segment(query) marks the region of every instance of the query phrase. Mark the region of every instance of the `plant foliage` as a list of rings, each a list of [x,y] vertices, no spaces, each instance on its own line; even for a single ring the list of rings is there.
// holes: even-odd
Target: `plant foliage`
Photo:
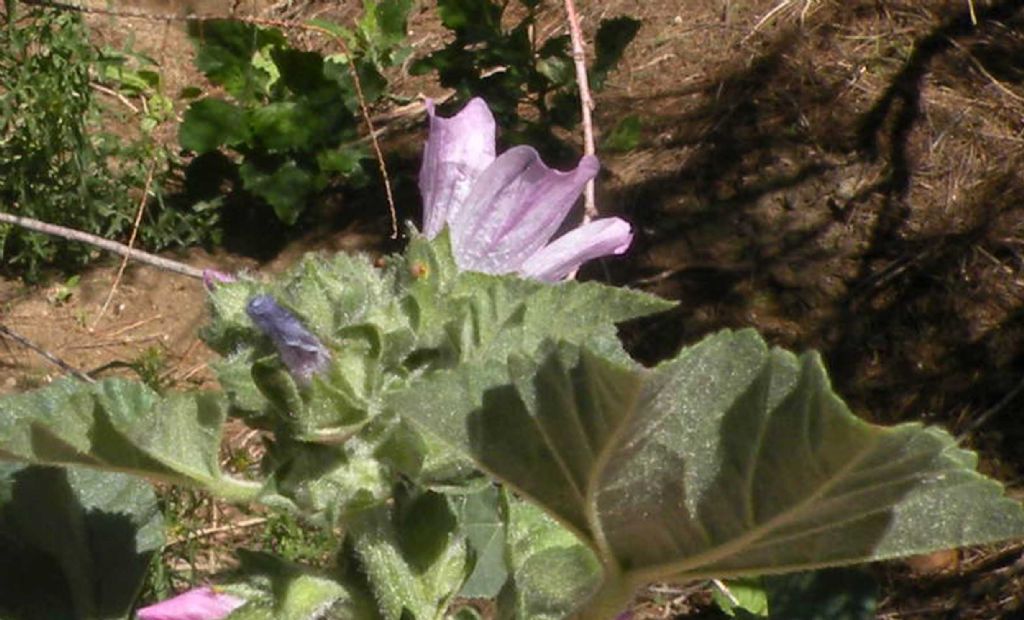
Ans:
[[[412,74],[436,73],[442,85],[456,90],[456,99],[460,106],[474,96],[485,98],[504,129],[504,138],[512,143],[528,143],[558,150],[561,143],[554,132],[555,128],[573,129],[580,121],[580,101],[569,34],[556,36],[544,41],[537,40],[539,16],[544,4],[538,0],[520,0],[523,15],[512,27],[506,26],[508,2],[492,0],[438,0],[438,10],[443,24],[455,37],[445,47],[415,60],[410,67]],[[627,15],[601,21],[595,37],[595,57],[589,70],[590,85],[596,90],[603,88],[610,73],[619,63],[627,47],[639,30],[640,22]],[[523,107],[532,108],[531,113],[521,114]]]
[[[132,80],[134,94],[147,93],[151,114],[141,121],[144,131],[167,117],[171,102],[154,88],[160,77],[151,70],[130,71],[117,55],[100,54],[88,40],[86,31],[76,13],[33,9],[22,11],[19,4],[10,1],[0,41],[0,210],[74,228],[109,238],[125,237],[132,226],[149,165],[154,165],[150,194],[160,197],[168,169],[166,156],[145,132],[136,140],[123,139],[103,128],[114,115],[94,98],[90,82],[96,73],[117,89]],[[0,225],[0,254],[6,266],[34,280],[46,263],[70,267],[82,264],[95,255],[94,249],[5,225]],[[139,233],[140,245],[152,249],[204,240],[210,234],[211,214],[196,211],[181,211],[159,201],[148,208]]]
[[[0,458],[36,464],[86,466],[201,488],[235,501],[255,501],[296,512],[325,527],[344,526],[337,567],[323,572],[260,556],[246,556],[249,568],[225,588],[249,601],[232,618],[315,618],[325,607],[385,619],[444,618],[457,595],[489,597],[502,618],[615,618],[638,585],[654,580],[757,576],[862,562],[1024,535],[1024,511],[975,470],[976,459],[941,431],[911,423],[886,429],[857,420],[832,390],[817,354],[797,355],[769,347],[751,330],[716,333],[651,369],[633,362],[616,338],[616,323],[666,309],[670,304],[642,293],[590,283],[555,284],[456,271],[445,234],[430,242],[414,234],[408,250],[376,265],[361,256],[309,257],[276,282],[245,279],[217,286],[211,297],[213,320],[204,338],[226,356],[217,368],[225,394],[157,394],[138,384],[113,379],[92,386],[64,379],[42,390],[0,399]],[[245,314],[249,299],[268,294],[297,316],[331,353],[330,365],[307,382],[294,379],[269,340]],[[241,480],[221,473],[216,455],[226,411],[270,433],[260,480]],[[770,602],[819,587],[813,583],[767,583]],[[839,602],[826,591],[821,604],[863,609],[868,598]]]
[[[191,102],[179,130],[180,146],[199,155],[189,170],[192,176],[206,174],[213,160],[226,157],[230,162],[225,174],[244,192],[269,204],[282,223],[294,224],[316,194],[338,180],[359,184],[366,178],[362,162],[367,156],[366,147],[358,141],[362,119],[353,69],[366,104],[375,102],[385,94],[387,81],[382,72],[404,58],[405,23],[412,0],[365,0],[363,14],[353,31],[319,20],[311,24],[340,41],[345,52],[328,55],[293,47],[280,30],[229,20],[207,20],[191,25],[198,69],[228,96],[210,95]]]

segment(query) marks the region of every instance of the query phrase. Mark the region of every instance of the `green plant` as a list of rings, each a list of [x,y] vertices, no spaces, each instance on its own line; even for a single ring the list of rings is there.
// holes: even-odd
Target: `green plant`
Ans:
[[[180,144],[199,155],[190,170],[193,175],[203,175],[213,159],[230,160],[221,173],[250,195],[268,203],[282,222],[293,225],[315,195],[335,181],[361,184],[367,178],[362,164],[369,151],[357,140],[363,122],[352,67],[356,70],[365,103],[372,103],[385,95],[387,81],[381,71],[404,58],[405,22],[412,0],[365,1],[364,13],[353,31],[319,20],[311,25],[344,43],[345,52],[326,56],[316,51],[304,51],[291,46],[281,31],[227,20],[212,20],[194,24],[192,32],[197,51],[196,66],[231,99],[208,95],[193,102],[186,112],[179,133]],[[219,183],[205,183],[213,190],[202,199],[218,200]]]
[[[457,106],[476,96],[482,97],[488,102],[505,131],[503,138],[510,143],[528,143],[559,151],[567,150],[555,133],[554,128],[572,129],[580,122],[580,102],[569,35],[560,35],[543,42],[537,40],[538,16],[543,4],[540,0],[519,0],[525,13],[511,29],[504,26],[509,0],[439,0],[438,9],[443,25],[454,33],[454,39],[443,48],[415,60],[410,66],[410,73],[417,74],[436,72],[442,85],[456,90]],[[588,71],[591,88],[600,90],[640,28],[640,22],[627,15],[601,21],[595,39],[596,55]],[[521,113],[524,107],[531,110],[525,114]]]
[[[174,209],[163,202],[162,184],[167,168],[156,156],[153,141],[145,139],[126,141],[104,128],[114,118],[94,97],[90,83],[94,73],[105,67],[77,14],[32,8],[22,12],[20,3],[8,2],[5,22],[0,37],[0,209],[111,238],[126,236],[133,224],[141,190],[152,172],[150,193],[158,199],[147,211],[140,230],[140,245],[153,249],[205,239],[210,221],[208,215]],[[37,278],[43,265],[54,264],[67,268],[80,265],[97,255],[93,249],[74,243],[66,243],[4,224],[0,226],[0,254],[7,269],[16,270],[31,280]]]
[[[271,283],[220,274],[209,278],[211,321],[202,336],[224,358],[214,365],[222,391],[157,392],[142,383],[113,378],[88,384],[65,377],[40,390],[0,398],[0,460],[29,464],[0,470],[0,551],[1,578],[17,574],[22,560],[41,562],[33,588],[0,588],[0,612],[21,619],[59,606],[58,617],[123,618],[158,539],[152,527],[152,490],[122,474],[203,491],[232,503],[261,505],[292,515],[271,525],[286,538],[277,555],[239,551],[240,570],[219,576],[223,585],[201,587],[138,612],[141,619],[163,618],[197,604],[208,605],[202,620],[336,617],[396,620],[476,619],[471,608],[452,605],[459,596],[487,599],[499,619],[620,618],[635,589],[648,582],[763,577],[745,582],[751,596],[733,597],[729,611],[747,620],[760,610],[759,587],[771,612],[786,618],[821,617],[803,612],[832,609],[862,619],[877,598],[873,582],[830,571],[807,571],[1024,536],[1024,511],[998,484],[976,472],[977,458],[942,430],[911,423],[885,428],[858,419],[833,390],[819,355],[772,348],[754,330],[727,330],[707,336],[651,368],[635,362],[618,338],[618,323],[670,309],[673,304],[642,292],[564,278],[585,259],[620,253],[633,237],[629,225],[610,217],[551,238],[596,167],[589,157],[571,174],[553,173],[528,146],[493,153],[494,123],[480,101],[455,117],[435,121],[426,150],[423,180],[432,227],[423,236],[411,229],[406,251],[375,261],[363,256],[308,257]],[[225,470],[220,445],[229,413],[265,435],[260,471]],[[326,567],[317,552],[333,536],[338,552]],[[86,489],[65,483],[81,467],[91,468]],[[105,541],[114,538],[101,557],[80,539]],[[90,570],[121,561],[131,569],[115,573]]]
[[[70,277],[62,283],[56,284],[51,290],[47,297],[48,301],[54,305],[61,305],[67,302],[73,295],[78,285],[80,278],[79,274]]]

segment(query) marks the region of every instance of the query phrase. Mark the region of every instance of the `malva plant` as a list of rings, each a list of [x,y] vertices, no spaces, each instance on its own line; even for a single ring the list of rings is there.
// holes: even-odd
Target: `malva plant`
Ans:
[[[146,562],[162,541],[149,480],[196,487],[233,502],[257,502],[298,514],[345,537],[334,568],[322,571],[239,549],[240,569],[211,586],[139,611],[137,618],[467,619],[480,617],[459,599],[488,599],[498,618],[608,620],[624,613],[636,588],[649,582],[750,576],[838,566],[1024,536],[1024,511],[993,481],[975,472],[976,459],[943,431],[911,423],[885,429],[857,419],[832,390],[819,356],[772,349],[753,330],[719,331],[652,368],[634,362],[617,337],[616,324],[671,308],[665,300],[624,288],[559,279],[585,259],[621,252],[629,242],[628,226],[612,218],[551,239],[597,161],[587,159],[573,173],[553,173],[523,149],[490,157],[493,139],[484,104],[476,102],[452,119],[432,117],[422,180],[427,211],[425,235],[413,231],[406,252],[375,263],[361,256],[308,257],[277,281],[209,274],[211,322],[202,335],[224,358],[215,365],[223,391],[157,394],[142,384],[113,378],[91,384],[64,378],[45,388],[0,399],[0,458],[20,464],[3,466],[0,490],[0,578],[27,586],[0,590],[0,609],[12,617],[128,618]],[[270,437],[260,477],[242,478],[220,470],[218,450],[227,415],[238,417]]]

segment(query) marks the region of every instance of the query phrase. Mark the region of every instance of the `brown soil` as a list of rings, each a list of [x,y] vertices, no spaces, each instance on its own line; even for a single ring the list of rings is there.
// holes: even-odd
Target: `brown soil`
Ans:
[[[639,114],[644,124],[644,144],[627,154],[604,155],[598,202],[605,211],[623,214],[635,224],[639,236],[628,257],[586,270],[590,274],[680,300],[678,311],[625,330],[630,343],[648,360],[658,359],[720,327],[753,325],[778,346],[823,351],[838,390],[859,415],[883,423],[919,420],[944,426],[982,455],[982,467],[1020,496],[1024,466],[1021,380],[1024,370],[1024,3],[1013,0],[651,0],[609,0],[579,3],[589,33],[600,18],[628,14],[643,20],[643,28],[621,68],[597,97],[596,128],[607,130],[626,114]],[[181,383],[208,381],[202,366],[209,354],[194,337],[202,318],[203,294],[200,284],[139,267],[130,269],[104,319],[91,327],[117,267],[103,266],[87,271],[69,299],[56,302],[54,286],[35,289],[0,282],[1,322],[83,370],[136,359],[150,346],[164,352],[166,378]],[[983,549],[875,567],[884,588],[879,618],[1010,618],[1022,613],[1021,546]],[[190,252],[184,259],[193,265],[278,270],[309,248],[379,250],[388,226],[383,207],[361,220],[296,241],[270,265],[234,256]],[[116,43],[132,31],[136,44],[164,62],[167,93],[201,81],[190,66],[191,48],[178,25],[96,17],[97,36]],[[709,617],[706,590],[670,585],[644,593],[638,607],[654,617]],[[0,350],[0,391],[23,389],[47,380],[55,370],[10,340]],[[236,11],[294,18],[320,14],[351,15],[350,4],[291,3]],[[441,45],[444,36],[430,10],[418,11],[410,39],[421,52]],[[401,94],[440,93],[436,86],[401,77],[396,83]],[[562,28],[558,2],[552,2],[542,37]],[[173,12],[185,9],[148,3],[143,8]],[[407,153],[419,134],[397,141]]]

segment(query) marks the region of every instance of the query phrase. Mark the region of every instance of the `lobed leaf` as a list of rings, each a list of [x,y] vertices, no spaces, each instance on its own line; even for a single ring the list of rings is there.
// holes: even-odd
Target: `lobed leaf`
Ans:
[[[861,562],[1024,536],[1024,513],[1018,503],[1003,497],[1001,486],[975,472],[976,456],[958,448],[946,432],[910,423],[886,429],[858,420],[832,391],[819,357],[769,349],[754,331],[716,333],[655,369],[644,369],[564,342],[535,359],[512,355],[506,363],[495,359],[429,374],[393,399],[394,405],[425,433],[433,433],[472,457],[480,466],[529,497],[573,531],[599,555],[607,582],[595,613],[610,613],[634,585],[656,579],[685,579],[766,574]]]
[[[0,459],[50,465],[82,465],[98,469],[128,473],[144,478],[206,489],[229,500],[255,499],[261,485],[227,477],[220,471],[218,455],[225,413],[221,399],[213,393],[173,394],[163,398],[142,384],[114,378],[89,384],[64,378],[43,389],[0,398]]]
[[[222,146],[234,146],[250,139],[250,133],[243,111],[230,103],[216,98],[204,98],[191,104],[185,113],[179,129],[179,141],[182,147],[200,154],[215,150]]]

